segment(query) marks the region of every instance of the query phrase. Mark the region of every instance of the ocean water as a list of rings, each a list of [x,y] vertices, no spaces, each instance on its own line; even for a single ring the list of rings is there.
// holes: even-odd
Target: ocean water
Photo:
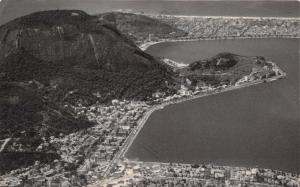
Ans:
[[[0,25],[10,20],[36,11],[54,9],[78,9],[83,10],[91,14],[96,14],[98,13],[121,9],[130,9],[136,12],[171,14],[176,15],[194,15],[217,16],[258,16],[277,17],[275,16],[284,17],[299,17],[299,2],[295,1],[246,1],[199,1],[184,2],[176,1],[120,1],[98,0],[21,0],[3,0],[0,4]]]
[[[287,77],[284,79],[207,97],[168,106],[163,109],[153,113],[125,156],[131,159],[145,161],[176,162],[183,163],[210,163],[222,165],[268,168],[300,173],[299,148],[300,144],[299,133],[300,128],[299,117],[299,39],[246,39],[244,40],[225,40],[190,42],[163,43],[152,46],[146,51],[153,55],[164,56],[179,61],[189,63],[196,60],[209,57],[221,52],[231,52],[242,55],[253,56],[260,55],[273,60],[287,73]]]

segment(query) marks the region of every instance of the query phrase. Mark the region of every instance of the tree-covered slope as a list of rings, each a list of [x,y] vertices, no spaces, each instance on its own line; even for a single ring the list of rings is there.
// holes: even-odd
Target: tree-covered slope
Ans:
[[[172,88],[167,87],[173,82],[173,72],[158,60],[142,51],[127,37],[106,21],[77,10],[54,10],[34,13],[14,20],[0,27],[0,139],[1,145],[5,145],[0,154],[0,163],[10,163],[12,157],[19,161],[24,159],[24,166],[34,163],[34,159],[29,159],[28,153],[41,162],[48,162],[58,157],[55,147],[39,147],[44,142],[48,142],[50,137],[60,137],[93,126],[85,117],[80,117],[71,108],[75,106],[88,106],[97,102],[104,103],[109,102],[113,99],[142,100],[148,100],[156,91],[162,91],[168,93],[172,93]],[[4,164],[0,166],[1,173],[17,168],[17,165]],[[44,154],[50,154],[48,159]]]
[[[55,99],[61,100],[68,91],[76,90],[76,93],[82,94],[93,98],[93,93],[99,93],[103,101],[115,98],[146,99],[159,89],[164,89],[165,81],[171,81],[169,70],[162,64],[151,56],[143,52],[132,42],[122,34],[113,26],[104,21],[100,21],[97,17],[91,16],[81,11],[62,10],[58,11],[48,11],[35,13],[24,17],[19,18],[0,27],[0,69],[2,81],[27,81],[33,79],[40,82],[44,85],[54,88],[57,94],[63,94]]]

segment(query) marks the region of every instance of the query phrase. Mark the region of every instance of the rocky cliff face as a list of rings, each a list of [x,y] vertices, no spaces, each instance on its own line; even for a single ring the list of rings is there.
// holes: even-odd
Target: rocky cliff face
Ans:
[[[120,32],[113,27],[103,22],[98,21],[97,19],[80,11],[49,11],[32,14],[15,20],[1,27],[0,33],[1,43],[0,50],[1,48],[0,58],[2,58],[15,49],[23,48],[31,54],[40,59],[46,61],[56,61],[67,60],[72,57],[90,56],[94,58],[84,61],[79,61],[83,59],[77,59],[77,63],[88,63],[89,60],[98,63],[99,66],[105,66],[117,69],[128,63],[132,64],[137,63],[137,60],[133,61],[131,59],[122,58],[128,53],[134,53],[137,48],[128,40],[120,34]],[[113,64],[108,64],[108,62],[113,57],[115,61]],[[141,66],[148,63],[146,62],[142,63],[138,62]],[[122,52],[118,50],[122,48]],[[98,60],[103,60],[100,62],[96,60]]]
[[[102,95],[104,100],[115,98],[126,98],[145,99],[158,89],[164,88],[164,82],[170,78],[167,68],[151,56],[143,52],[136,47],[134,43],[105,21],[101,21],[96,17],[91,16],[81,11],[66,11],[49,11],[36,13],[20,18],[0,27],[0,55],[1,77],[2,81],[27,81],[30,79],[35,79],[43,84],[58,88],[62,85],[71,89],[75,89],[76,83],[80,83],[78,90],[82,88],[88,89],[89,93],[98,92]],[[17,77],[3,68],[9,66],[12,68],[11,63],[15,63],[15,72],[24,75]],[[29,75],[34,68],[37,72],[33,75]]]

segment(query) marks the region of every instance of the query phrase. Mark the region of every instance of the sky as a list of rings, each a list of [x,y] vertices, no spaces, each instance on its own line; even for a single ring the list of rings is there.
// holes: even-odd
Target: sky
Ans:
[[[160,2],[165,1],[256,1],[254,0],[97,0],[102,2],[109,1],[154,1],[158,2],[162,1]],[[299,1],[300,3],[300,0],[257,0],[260,1]],[[52,1],[50,0],[36,0],[39,1],[44,1],[42,2],[48,1]],[[2,0],[0,0],[1,3]]]
[[[105,1],[103,2],[108,1],[154,1],[158,2],[163,1],[254,1],[252,0],[98,0],[101,1]],[[258,0],[261,1],[300,1],[300,0]],[[45,0],[40,0],[43,1],[47,1]]]

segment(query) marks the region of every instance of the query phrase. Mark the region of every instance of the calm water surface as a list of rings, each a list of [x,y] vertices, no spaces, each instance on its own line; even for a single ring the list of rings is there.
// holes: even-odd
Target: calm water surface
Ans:
[[[248,56],[260,55],[272,59],[287,73],[288,77],[282,80],[250,87],[169,106],[162,110],[154,112],[127,153],[128,158],[146,161],[176,162],[185,163],[212,163],[222,165],[244,166],[270,168],[299,173],[300,169],[299,154],[299,79],[299,40],[295,39],[248,39],[246,40],[229,40],[169,43],[159,44],[149,48],[148,52],[154,55],[167,57],[188,63],[202,58],[206,58],[225,51]]]

